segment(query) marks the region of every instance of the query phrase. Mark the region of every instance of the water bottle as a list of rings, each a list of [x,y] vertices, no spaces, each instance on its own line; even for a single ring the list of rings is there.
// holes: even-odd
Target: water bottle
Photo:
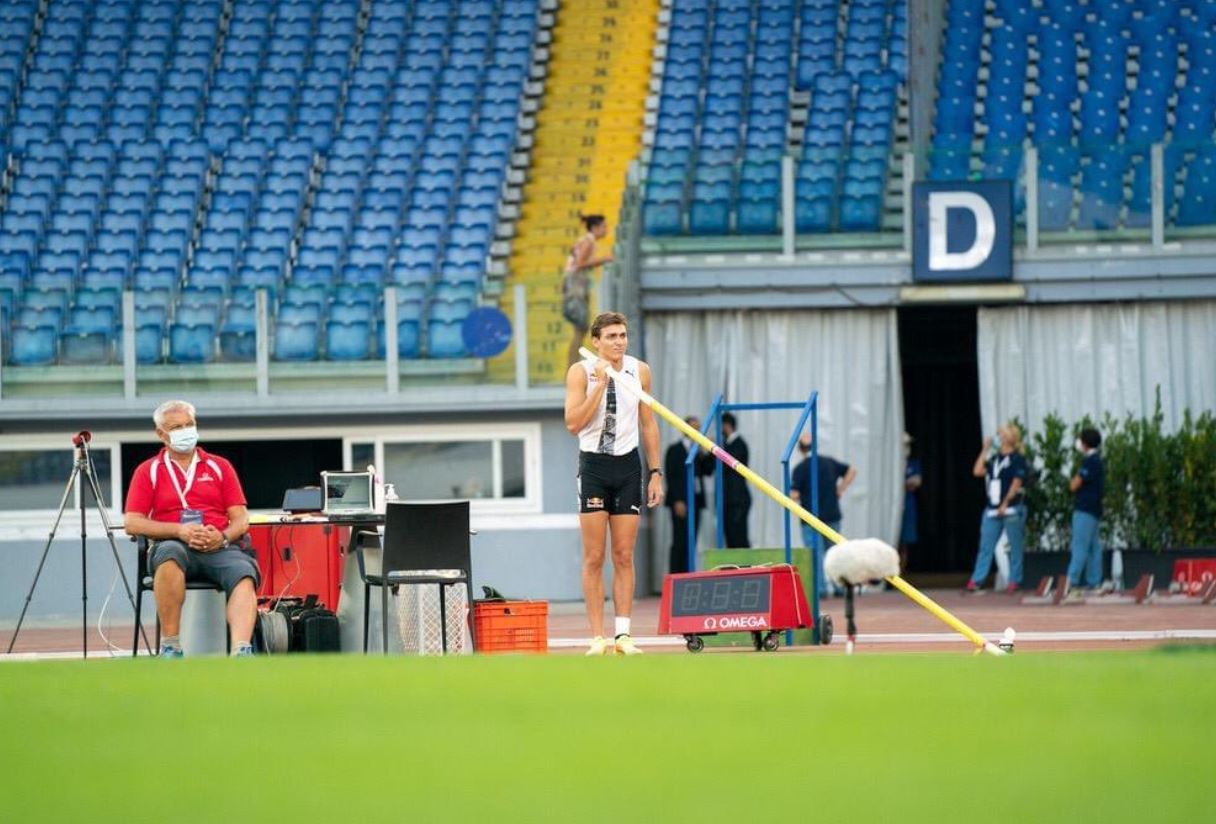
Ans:
[[[1012,627],[1007,627],[1004,632],[1000,641],[998,641],[998,647],[1007,654],[1014,653],[1016,632]]]

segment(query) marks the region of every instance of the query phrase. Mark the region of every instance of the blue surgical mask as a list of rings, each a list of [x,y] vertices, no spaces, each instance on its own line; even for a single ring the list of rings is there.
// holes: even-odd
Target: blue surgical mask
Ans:
[[[198,433],[196,427],[192,426],[173,430],[169,433],[169,445],[172,450],[179,453],[187,453],[194,449],[198,441]]]

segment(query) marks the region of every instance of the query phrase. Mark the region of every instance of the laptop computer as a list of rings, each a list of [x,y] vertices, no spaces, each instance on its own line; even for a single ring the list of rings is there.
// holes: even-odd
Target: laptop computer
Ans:
[[[312,513],[321,512],[323,504],[323,496],[321,487],[304,487],[288,489],[285,493],[282,508],[285,512],[293,514]]]
[[[373,479],[370,472],[356,472],[334,471],[336,472],[321,472],[323,497],[322,512],[333,522],[364,520],[373,517],[382,517],[373,510]]]

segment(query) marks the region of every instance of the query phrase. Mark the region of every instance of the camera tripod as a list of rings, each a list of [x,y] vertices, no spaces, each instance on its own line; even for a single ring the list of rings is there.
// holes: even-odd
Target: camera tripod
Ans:
[[[138,626],[138,616],[135,612],[134,598],[122,565],[120,555],[113,536],[113,528],[106,510],[88,445],[91,439],[91,432],[81,431],[71,438],[75,451],[73,468],[67,483],[51,530],[7,651],[12,652],[26,614],[66,508],[68,499],[81,475],[87,480],[119,573]],[[86,659],[88,654],[87,571],[87,512],[85,488],[79,488],[79,506],[81,533],[82,639],[82,654]],[[147,647],[151,649],[142,626],[137,627]]]

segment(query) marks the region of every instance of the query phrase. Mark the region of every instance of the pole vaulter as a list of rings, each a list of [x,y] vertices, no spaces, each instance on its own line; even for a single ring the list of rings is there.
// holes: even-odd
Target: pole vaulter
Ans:
[[[679,416],[653,398],[650,394],[620,379],[620,374],[608,364],[605,372],[616,381],[616,385],[636,396],[638,400],[705,450],[776,502],[791,512],[834,544],[846,544],[846,538],[823,522],[701,433],[689,425]],[[973,643],[977,652],[982,651],[999,656],[1006,653],[906,581],[898,574],[885,575],[885,580],[909,598]],[[599,356],[582,346],[579,351],[584,359],[600,360]]]

